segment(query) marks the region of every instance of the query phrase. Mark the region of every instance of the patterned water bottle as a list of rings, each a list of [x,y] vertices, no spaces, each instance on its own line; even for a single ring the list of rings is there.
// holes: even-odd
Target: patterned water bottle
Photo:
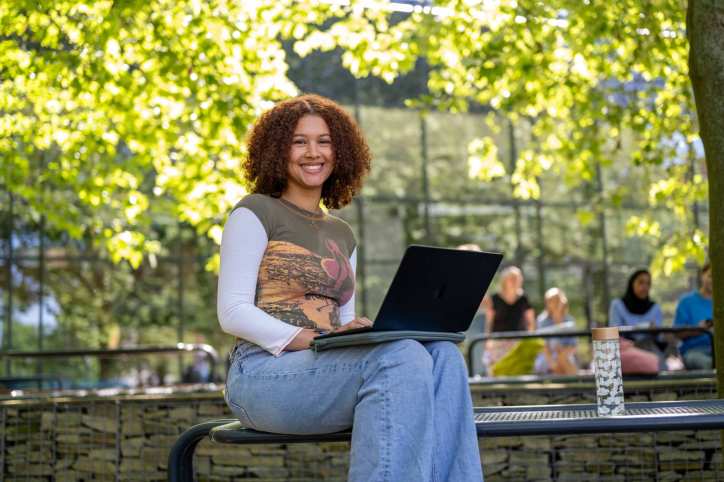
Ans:
[[[597,401],[597,412],[599,416],[605,416],[620,415],[624,413],[624,407],[623,384],[622,379],[618,328],[614,327],[592,329],[592,342]]]

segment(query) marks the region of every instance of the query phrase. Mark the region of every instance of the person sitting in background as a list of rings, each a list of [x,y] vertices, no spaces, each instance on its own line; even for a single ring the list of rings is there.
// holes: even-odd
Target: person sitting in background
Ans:
[[[652,282],[650,272],[644,268],[634,272],[629,278],[626,291],[623,297],[612,301],[610,306],[608,326],[661,327],[663,318],[659,304],[649,298],[649,294]],[[624,374],[653,374],[666,367],[665,358],[656,341],[656,337],[648,334],[635,334],[620,338],[620,342],[622,370]]]
[[[467,340],[463,350],[467,351],[468,344],[470,339],[478,335],[482,335],[485,331],[485,305],[482,301],[470,325],[465,334]],[[473,348],[471,359],[472,364],[471,371],[473,375],[485,375],[485,367],[482,360],[484,348],[484,343],[477,343]],[[456,249],[463,250],[481,252],[480,246],[474,243],[459,244]]]
[[[651,276],[648,270],[641,269],[634,272],[629,278],[626,291],[623,297],[612,301],[610,306],[609,315],[609,326],[652,326],[661,327],[663,317],[659,304],[650,299],[649,295],[652,283]]]
[[[699,289],[686,294],[679,300],[676,310],[673,326],[680,327],[693,326],[707,328],[712,328],[713,307],[712,302],[712,281],[711,266],[708,262],[701,268],[699,276]],[[709,335],[694,331],[688,331],[677,334],[683,341],[679,349],[687,369],[712,369],[712,349]]]
[[[486,333],[491,333],[509,331],[531,331],[535,329],[535,314],[523,290],[523,274],[517,266],[509,266],[501,271],[500,292],[484,299],[486,318]],[[518,375],[531,373],[536,355],[543,346],[542,340],[526,339],[521,341],[511,340],[488,340],[485,347],[484,362],[490,374],[495,376],[504,375]]]
[[[499,292],[484,300],[486,310],[487,332],[516,331],[535,330],[535,318],[534,311],[523,290],[523,274],[517,266],[510,266],[502,270]]]
[[[645,269],[641,269],[634,272],[629,278],[624,296],[611,302],[609,313],[609,326],[633,326],[642,328],[651,327],[661,327],[663,318],[660,305],[654,301],[650,299],[649,295],[652,284],[651,274]],[[655,336],[648,334],[633,334],[625,337],[634,341],[637,347],[661,355],[661,351]]]
[[[209,383],[213,381],[211,378],[211,366],[205,352],[194,352],[193,357],[193,362],[183,371],[181,379],[183,383]]]
[[[576,337],[561,337],[559,338],[547,338],[542,353],[538,354],[535,363],[535,372],[543,374],[568,375],[576,374],[578,370],[576,358],[577,341]],[[545,310],[536,318],[538,331],[552,331],[571,330],[575,329],[575,322],[573,318],[568,312],[568,301],[564,292],[556,286],[546,291],[544,296]]]

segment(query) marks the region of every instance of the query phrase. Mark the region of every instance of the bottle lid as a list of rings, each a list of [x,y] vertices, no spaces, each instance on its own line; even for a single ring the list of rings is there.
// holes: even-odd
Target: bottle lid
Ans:
[[[592,328],[592,340],[610,340],[619,338],[619,332],[617,327],[603,327],[599,328]]]

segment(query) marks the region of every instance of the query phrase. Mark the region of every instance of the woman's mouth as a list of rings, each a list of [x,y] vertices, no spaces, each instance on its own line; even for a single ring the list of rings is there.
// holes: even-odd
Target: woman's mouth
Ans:
[[[317,174],[321,172],[323,168],[324,164],[325,163],[310,163],[306,164],[300,164],[301,169],[306,173],[313,174]]]

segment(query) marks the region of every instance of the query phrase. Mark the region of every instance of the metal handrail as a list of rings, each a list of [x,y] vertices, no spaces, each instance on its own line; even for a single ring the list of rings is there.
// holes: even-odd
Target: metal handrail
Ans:
[[[45,382],[47,382],[55,389],[62,389],[62,382],[60,378],[55,376],[46,376],[38,375],[36,376],[18,376],[0,377],[0,387],[11,388],[13,384],[22,383],[36,383],[38,391],[42,389]]]
[[[509,340],[535,338],[591,337],[591,330],[552,330],[548,327],[541,330],[529,331],[505,331],[476,335],[468,339],[468,343],[466,357],[468,368],[469,376],[473,377],[473,348],[480,343],[489,340]],[[712,358],[713,364],[715,359],[714,354],[714,340],[712,330],[702,327],[648,327],[618,326],[620,335],[635,334],[646,334],[673,333],[697,331],[708,336],[712,352]]]
[[[125,347],[114,349],[84,349],[62,350],[24,351],[0,351],[0,358],[36,358],[40,359],[51,358],[94,356],[100,358],[109,358],[123,356],[149,354],[161,354],[195,352],[203,352],[210,364],[209,376],[213,381],[216,367],[219,361],[219,357],[218,353],[212,346],[207,344],[185,343],[177,343],[176,345],[168,346],[153,346]]]

